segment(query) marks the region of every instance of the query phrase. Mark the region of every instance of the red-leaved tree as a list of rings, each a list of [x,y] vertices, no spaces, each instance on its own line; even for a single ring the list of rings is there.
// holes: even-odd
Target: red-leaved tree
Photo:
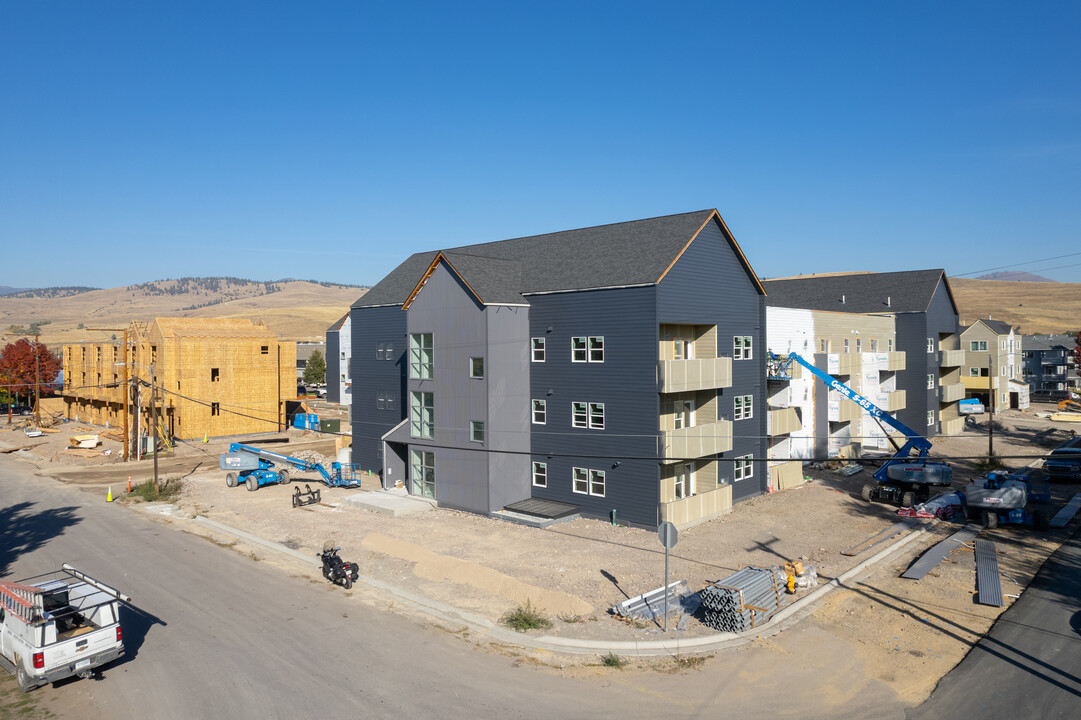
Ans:
[[[57,357],[42,343],[34,343],[24,338],[6,346],[0,356],[0,382],[9,395],[25,395],[29,398],[33,395],[36,376],[40,381],[42,394],[54,391],[57,377],[62,367],[62,360]]]

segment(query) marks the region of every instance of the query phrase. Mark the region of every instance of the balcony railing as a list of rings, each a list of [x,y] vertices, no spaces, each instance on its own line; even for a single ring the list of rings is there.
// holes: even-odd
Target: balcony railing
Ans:
[[[940,402],[954,402],[963,399],[965,394],[965,384],[959,382],[941,386],[940,395]]]
[[[659,504],[659,522],[672,522],[678,528],[683,528],[711,518],[731,510],[732,506],[732,485],[722,485],[710,491],[678,500]]]
[[[861,407],[856,403],[843,396],[838,391],[830,391],[828,401],[828,420],[831,422],[850,422],[858,420],[860,418],[862,411]]]
[[[965,361],[965,351],[962,349],[946,350],[941,351],[940,363],[940,367],[955,367],[963,365]]]
[[[801,429],[802,425],[797,412],[795,408],[770,409],[767,419],[767,433],[771,436],[785,435]]]
[[[777,464],[769,467],[770,480],[772,487],[776,490],[784,490],[801,485],[803,481],[802,462],[798,460],[794,460]]]
[[[961,416],[941,421],[942,431],[942,435],[955,435],[959,434],[963,431],[965,418],[962,416]]]
[[[664,360],[659,362],[658,373],[660,392],[665,393],[686,392],[731,387],[732,383],[732,358],[716,358],[680,360]]]
[[[892,412],[906,408],[906,390],[896,390],[886,394],[885,403],[879,405],[882,409]]]
[[[832,353],[827,355],[827,373],[834,375],[849,375],[860,372],[862,365],[862,353]]]
[[[887,353],[887,362],[885,370],[890,371],[902,371],[906,369],[906,356],[905,352],[896,351]]]
[[[733,448],[732,433],[732,421],[719,421],[681,429],[661,432],[662,456],[667,460],[676,460],[709,456],[729,451]]]

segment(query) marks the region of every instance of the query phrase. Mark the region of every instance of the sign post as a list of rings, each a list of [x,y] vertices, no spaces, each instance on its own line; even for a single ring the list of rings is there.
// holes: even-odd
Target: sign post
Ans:
[[[665,549],[665,567],[664,590],[664,631],[667,632],[668,608],[669,551],[673,547],[678,543],[678,533],[674,524],[665,520],[658,528],[658,536]]]

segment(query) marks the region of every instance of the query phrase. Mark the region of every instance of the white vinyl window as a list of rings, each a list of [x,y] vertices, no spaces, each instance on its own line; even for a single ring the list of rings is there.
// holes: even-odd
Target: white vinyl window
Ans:
[[[676,430],[692,427],[694,424],[694,404],[692,400],[674,400],[673,417],[673,423]]]
[[[588,494],[593,496],[604,497],[605,493],[605,471],[574,467],[572,470],[572,491],[579,494]]]
[[[470,378],[484,378],[484,357],[470,357]]]
[[[432,392],[426,392],[412,391],[411,395],[410,410],[411,436],[421,438],[432,438],[434,434],[434,396]]]
[[[603,497],[605,494],[605,472],[600,470],[590,470],[590,481],[589,494],[595,496]]]
[[[532,462],[532,485],[538,487],[547,487],[547,467],[545,462]]]
[[[888,339],[888,352],[892,352],[893,350],[893,343],[894,343],[893,339]]]
[[[592,336],[588,338],[589,350],[589,362],[594,363],[604,363],[604,336]]]
[[[584,468],[575,467],[572,469],[573,485],[572,489],[574,493],[584,494],[588,494],[588,470]]]
[[[678,500],[695,495],[693,463],[681,463],[674,466],[674,499]]]
[[[933,410],[927,412],[927,425],[929,426],[934,425],[935,421],[935,414]]]
[[[583,336],[581,337],[571,337],[572,355],[572,362],[587,362],[587,338]]]
[[[544,425],[546,422],[546,400],[532,400],[532,423]]]
[[[434,368],[433,333],[428,333],[410,334],[410,377],[416,379],[429,379],[433,378]]]
[[[870,352],[877,352],[877,340],[875,339],[871,339],[870,342]]]
[[[935,345],[934,338],[927,338],[927,353],[933,353],[935,350]]]
[[[934,382],[936,377],[932,374],[927,374],[927,389],[934,389],[935,385]]]
[[[572,426],[578,428],[586,428],[588,424],[587,403],[583,402],[572,402]]]
[[[676,338],[674,341],[674,345],[673,356],[675,360],[693,359],[693,343],[683,338]]]
[[[862,351],[862,340],[857,338],[855,348],[857,353],[863,352]]]
[[[752,455],[739,456],[734,461],[734,479],[737,481],[747,479],[753,477],[753,468]]]
[[[987,341],[970,341],[970,351],[987,351]]]
[[[471,431],[471,440],[477,442],[484,442],[485,436],[485,423],[482,421],[470,421]]]
[[[588,407],[589,415],[589,428],[594,429],[604,429],[605,423],[605,405],[602,403],[589,403]]]
[[[753,355],[752,350],[752,336],[733,336],[733,356],[735,360],[746,359],[752,359]]]
[[[843,348],[845,354],[849,353],[849,341],[846,337],[843,341]]]
[[[532,362],[545,362],[545,337],[535,337],[531,339]]]
[[[749,419],[753,417],[753,395],[734,396],[734,420],[738,420]]]
[[[969,371],[970,376],[975,377],[979,377],[980,375],[980,368],[976,367],[971,367],[970,366]]]

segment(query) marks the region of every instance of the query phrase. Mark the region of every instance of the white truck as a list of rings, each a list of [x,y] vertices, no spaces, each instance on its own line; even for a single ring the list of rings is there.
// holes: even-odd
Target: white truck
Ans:
[[[27,693],[35,687],[74,676],[91,677],[94,669],[119,658],[124,654],[123,635],[119,620],[119,602],[130,602],[130,598],[64,563],[62,570],[15,582],[0,582],[0,666],[16,676],[19,689]]]

